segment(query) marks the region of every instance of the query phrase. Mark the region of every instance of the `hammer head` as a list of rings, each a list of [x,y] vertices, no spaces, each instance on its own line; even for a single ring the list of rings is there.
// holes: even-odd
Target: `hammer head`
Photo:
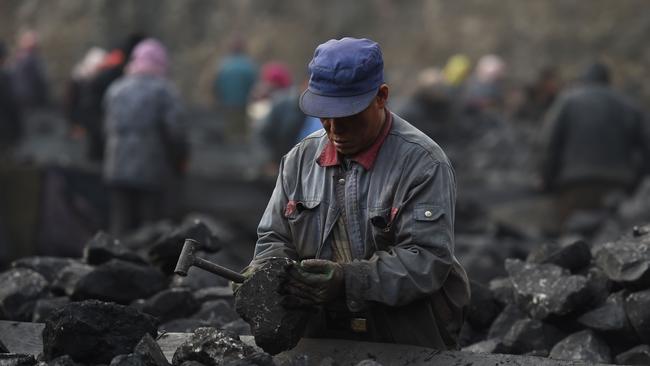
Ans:
[[[199,243],[194,240],[190,239],[186,239],[185,241],[174,272],[179,275],[183,276],[187,276],[189,269],[194,265],[195,259],[195,252],[199,246]]]

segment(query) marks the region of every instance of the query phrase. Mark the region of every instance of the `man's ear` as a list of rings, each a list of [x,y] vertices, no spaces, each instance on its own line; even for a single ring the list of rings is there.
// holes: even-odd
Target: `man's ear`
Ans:
[[[389,95],[389,88],[387,84],[382,84],[379,89],[377,95],[377,99],[378,107],[382,109],[386,106]]]

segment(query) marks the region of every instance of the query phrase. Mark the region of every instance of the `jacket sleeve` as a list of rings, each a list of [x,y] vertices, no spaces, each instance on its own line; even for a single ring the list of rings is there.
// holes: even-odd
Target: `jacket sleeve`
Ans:
[[[249,266],[255,266],[260,264],[266,260],[273,257],[285,257],[290,259],[297,260],[297,254],[291,238],[292,238],[289,225],[284,216],[284,211],[288,202],[284,187],[283,174],[285,161],[284,157],[280,164],[278,176],[275,187],[258,227],[257,232],[258,238],[253,259]]]
[[[395,234],[395,245],[388,251],[377,251],[369,260],[356,260],[344,266],[347,304],[350,311],[360,311],[366,306],[368,301],[378,302],[391,306],[401,306],[431,295],[442,287],[453,266],[455,260],[453,255],[454,241],[453,233],[456,186],[452,167],[445,163],[435,163],[426,168],[420,168],[412,180],[392,224]]]

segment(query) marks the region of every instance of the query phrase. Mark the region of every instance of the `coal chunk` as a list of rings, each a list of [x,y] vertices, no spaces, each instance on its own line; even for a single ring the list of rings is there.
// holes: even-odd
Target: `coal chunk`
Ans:
[[[507,276],[503,278],[498,278],[492,279],[489,283],[489,288],[492,293],[494,298],[497,302],[503,306],[514,303],[515,299],[514,294],[514,288],[512,282]]]
[[[650,289],[643,291],[632,293],[625,298],[625,311],[632,326],[636,331],[638,335],[645,344],[650,344]]]
[[[137,254],[133,252],[128,248],[122,245],[119,240],[104,232],[100,231],[92,238],[88,242],[84,248],[83,253],[83,259],[85,263],[92,265],[99,265],[107,262],[113,259],[117,259],[140,264],[146,264],[145,260]]]
[[[186,333],[193,333],[196,329],[204,327],[210,327],[211,324],[208,322],[200,319],[190,318],[182,318],[180,319],[175,319],[168,322],[164,323],[159,326],[159,331],[165,333],[171,333],[175,332]]]
[[[0,341],[0,353],[9,353],[9,351],[5,345]]]
[[[240,318],[237,319],[222,326],[221,329],[228,331],[234,334],[241,335],[252,335],[250,325]]]
[[[568,270],[552,264],[540,264],[526,263],[520,260],[507,259],[506,264],[506,269],[510,275],[514,287],[517,303],[525,309],[529,315],[536,319],[544,319],[551,315],[566,315],[587,305],[591,301],[587,277],[578,275],[571,275]]]
[[[650,365],[650,345],[644,344],[632,348],[616,356],[615,360],[617,364],[624,365]]]
[[[610,349],[606,343],[591,330],[584,330],[570,335],[556,344],[551,350],[549,357],[554,359],[586,361],[592,363],[610,363],[612,359]]]
[[[130,353],[131,354],[126,354],[115,356],[111,362],[110,362],[109,366],[147,366],[145,359],[141,355]]]
[[[209,301],[202,304],[200,310],[191,317],[203,320],[207,322],[213,327],[220,328],[224,325],[237,319],[239,319],[239,315],[237,313],[226,300],[216,300],[212,301]]]
[[[93,300],[79,302],[73,302],[54,312],[46,322],[43,332],[43,355],[46,362],[62,355],[68,355],[77,362],[88,364],[108,364],[117,355],[131,353],[135,347],[145,334],[156,335],[156,322],[154,318],[135,309],[121,305]]]
[[[591,261],[592,257],[589,245],[583,240],[578,239],[567,243],[547,243],[541,246],[537,252],[529,256],[528,261],[533,263],[548,264],[553,264],[571,271],[576,271],[589,265]]]
[[[615,333],[620,335],[634,332],[628,320],[625,308],[624,291],[620,291],[610,295],[605,302],[598,307],[581,315],[578,319],[579,323],[591,329],[601,332]]]
[[[147,298],[166,288],[168,284],[167,278],[156,268],[149,266],[145,266],[114,259],[97,267],[77,282],[71,297],[74,300],[95,299],[123,304],[128,304],[137,299],[142,298]]]
[[[69,356],[68,355],[64,355],[56,358],[48,362],[47,361],[47,366],[83,366],[83,365],[76,362]]]
[[[166,322],[170,320],[187,317],[193,314],[198,310],[200,305],[194,297],[193,293],[189,289],[179,288],[171,288],[160,292],[143,302],[141,309],[144,312],[154,316],[162,322]]]
[[[0,366],[31,366],[36,365],[36,360],[33,355],[7,353],[5,354],[0,354]]]
[[[30,269],[24,268],[15,268],[0,274],[0,319],[23,321],[31,321],[34,308],[36,301],[47,294],[48,288],[48,283],[42,275]]]
[[[55,278],[51,286],[51,291],[56,294],[70,296],[74,293],[74,290],[78,282],[84,277],[94,270],[95,267],[86,264],[75,262],[63,268]]]
[[[286,267],[294,262],[286,258],[274,258],[261,265],[241,286],[236,294],[235,301],[236,311],[245,321],[249,323],[257,345],[267,352],[274,354],[293,348],[298,342],[304,332],[309,314],[306,310],[288,310],[282,306],[283,296],[279,294],[281,279],[286,272]]]
[[[626,236],[614,242],[608,242],[599,247],[595,255],[595,264],[604,271],[611,280],[621,283],[625,286],[634,289],[641,289],[650,287],[650,235],[647,234],[639,236]]]
[[[163,352],[160,347],[156,342],[149,334],[145,334],[138,344],[136,346],[133,353],[137,355],[141,356],[147,366],[169,366],[169,363],[165,357]]]
[[[252,347],[243,343],[234,335],[227,332],[218,330],[214,328],[199,328],[193,333],[191,337],[178,348],[174,354],[172,361],[173,365],[177,366],[189,361],[195,361],[207,366],[232,365],[240,364],[243,365],[274,365],[272,358],[269,354],[258,352]]]
[[[501,304],[497,302],[489,288],[481,284],[474,281],[470,281],[471,293],[471,300],[468,311],[467,321],[476,329],[483,329],[489,327],[493,321],[500,313],[503,308]]]
[[[159,239],[148,251],[149,260],[167,274],[172,274],[175,268],[177,261],[182,249],[185,239],[193,239],[201,244],[201,250],[208,252],[215,252],[220,249],[219,240],[210,230],[206,224],[197,219],[186,222],[175,230]]]
[[[474,353],[503,353],[508,351],[504,345],[502,340],[497,338],[492,338],[494,339],[489,339],[475,343],[466,347],[462,348],[462,351]]]
[[[65,297],[57,297],[51,298],[40,299],[36,302],[32,318],[32,322],[42,323],[48,318],[51,313],[69,303],[69,298]]]
[[[535,319],[523,319],[514,323],[512,327],[507,333],[503,339],[503,344],[509,353],[518,354],[525,354],[533,352],[536,355],[541,355],[546,356],[554,344],[559,340],[563,338],[563,334],[559,330],[552,326]]]
[[[505,337],[505,336],[516,322],[527,318],[526,314],[519,309],[517,305],[511,304],[504,308],[504,309],[494,321],[490,327],[487,338],[490,339],[500,338],[501,339]]]
[[[27,257],[16,260],[11,264],[13,268],[27,268],[39,273],[50,283],[53,282],[59,272],[64,268],[73,263],[77,262],[75,259],[68,258],[37,256]]]

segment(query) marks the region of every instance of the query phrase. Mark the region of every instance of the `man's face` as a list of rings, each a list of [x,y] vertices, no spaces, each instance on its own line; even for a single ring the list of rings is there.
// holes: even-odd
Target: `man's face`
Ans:
[[[380,87],[378,94],[367,108],[360,113],[350,116],[338,118],[320,118],[329,140],[340,154],[350,156],[359,152],[370,146],[378,136],[383,126],[385,118],[385,112],[384,110],[388,96],[388,88],[385,84]]]

